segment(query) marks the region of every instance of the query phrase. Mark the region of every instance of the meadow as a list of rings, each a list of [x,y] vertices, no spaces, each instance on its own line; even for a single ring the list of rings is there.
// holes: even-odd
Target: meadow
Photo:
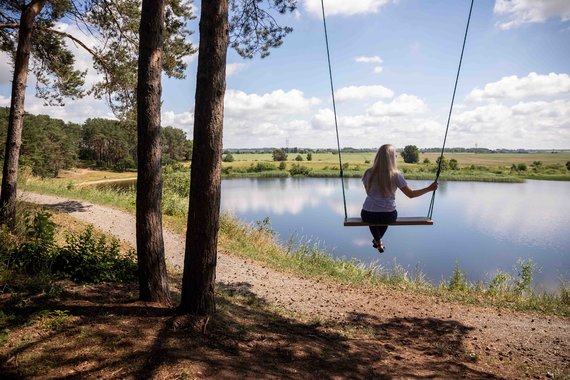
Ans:
[[[568,166],[570,162],[570,152],[542,152],[540,153],[445,153],[444,160],[447,164],[441,175],[442,180],[494,181],[501,182],[519,182],[525,179],[570,180],[570,172]],[[271,153],[232,153],[233,162],[223,162],[223,175],[228,177],[241,176],[272,176],[303,175],[315,177],[339,177],[339,156],[334,153],[312,153],[311,161],[307,159],[307,154],[289,153],[286,161],[282,164],[273,160]],[[410,179],[430,179],[435,177],[439,153],[421,153],[418,164],[406,164],[400,156],[397,163],[400,170]],[[375,152],[350,152],[341,154],[344,176],[361,176],[374,160]]]

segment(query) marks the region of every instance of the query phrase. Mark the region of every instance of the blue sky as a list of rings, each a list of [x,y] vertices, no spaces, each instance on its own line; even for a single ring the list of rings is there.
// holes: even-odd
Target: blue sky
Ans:
[[[466,0],[325,0],[341,147],[377,147],[384,143],[392,143],[399,147],[412,144],[422,147],[441,147],[470,1]],[[464,147],[570,149],[570,0],[476,0],[473,12],[447,145]],[[299,0],[298,10],[293,14],[278,18],[278,23],[295,28],[282,45],[264,59],[244,60],[231,51],[228,56],[227,85],[223,144],[227,148],[263,147],[336,147],[320,0]],[[196,65],[196,56],[188,58],[187,79],[180,81],[165,78],[163,82],[163,124],[182,128],[192,137]],[[81,122],[90,117],[112,117],[105,102],[89,98],[67,102],[66,107],[45,107],[34,96],[33,78],[29,83],[26,105],[27,112],[47,114],[70,121]],[[9,105],[11,74],[4,55],[0,61],[0,105]],[[88,68],[90,64],[88,56],[78,51],[78,66]],[[89,80],[97,79],[91,69]],[[192,38],[197,45],[198,37],[196,33]],[[71,33],[74,27],[63,25]],[[197,31],[197,21],[190,27]]]

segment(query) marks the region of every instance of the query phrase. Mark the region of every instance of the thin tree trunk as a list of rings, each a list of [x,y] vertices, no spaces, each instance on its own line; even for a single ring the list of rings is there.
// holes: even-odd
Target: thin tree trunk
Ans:
[[[200,38],[195,103],[194,130],[194,148],[192,158],[190,196],[183,279],[180,312],[196,315],[212,315],[215,311],[215,300],[214,295],[220,201],[222,137],[224,101],[226,83],[225,78],[226,59],[228,42],[228,0],[202,1],[200,21]]]
[[[19,28],[17,50],[15,60],[13,81],[12,85],[11,102],[4,159],[3,174],[0,196],[0,224],[6,224],[13,227],[16,221],[16,208],[17,186],[18,163],[22,138],[25,96],[33,34],[35,18],[45,5],[46,0],[33,0],[22,13]]]
[[[139,276],[139,291],[141,300],[167,303],[171,302],[167,278],[162,227],[162,178],[161,157],[162,151],[160,134],[161,108],[162,37],[164,30],[164,0],[143,0],[140,28],[137,95],[138,170],[136,206],[136,229]]]

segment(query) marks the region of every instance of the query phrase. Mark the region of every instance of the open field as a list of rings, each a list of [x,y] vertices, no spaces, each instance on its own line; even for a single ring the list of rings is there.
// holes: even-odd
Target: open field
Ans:
[[[555,153],[501,154],[445,153],[446,160],[456,159],[458,163],[458,170],[443,171],[442,180],[476,180],[514,182],[519,182],[525,179],[541,179],[570,180],[570,172],[566,166],[570,159],[570,152]],[[261,175],[268,177],[288,176],[293,165],[298,164],[310,170],[309,176],[335,177],[339,175],[339,166],[338,155],[329,153],[313,153],[311,162],[306,160],[307,154],[300,154],[304,161],[296,161],[297,153],[289,153],[284,170],[277,170],[280,163],[272,160],[271,154],[255,154],[251,153],[239,154],[233,153],[234,162],[222,162],[223,175],[228,177],[237,176],[253,177]],[[55,181],[76,186],[92,184],[102,181],[133,181],[136,177],[136,172],[117,172],[79,168],[68,170],[62,170]],[[400,156],[397,165],[409,179],[429,179],[435,176],[436,161],[440,153],[421,153],[419,164],[405,164]],[[375,153],[358,153],[342,153],[342,159],[345,176],[359,176],[372,164]],[[512,170],[512,165],[517,166],[521,165],[526,166],[526,170]],[[25,182],[26,174],[21,174],[19,179]],[[191,163],[187,162],[182,165],[188,168]],[[260,170],[251,170],[260,165]],[[536,168],[536,162],[540,162],[540,167]],[[427,159],[430,163],[423,163]]]
[[[466,153],[445,153],[445,158],[450,159],[456,159],[460,166],[481,165],[495,167],[510,166],[514,164],[524,163],[530,166],[535,161],[541,161],[545,166],[554,165],[565,165],[570,159],[570,152],[561,152],[559,153],[530,153],[526,154],[516,153],[486,153],[482,154]],[[273,162],[271,153],[263,154],[245,153],[243,154],[232,154],[235,161],[231,163],[224,163],[224,166],[232,165],[237,166],[247,165],[257,162]],[[338,155],[330,153],[312,153],[312,161],[306,161],[306,154],[300,154],[303,158],[303,164],[317,168],[322,166],[339,165]],[[365,161],[372,162],[375,156],[374,152],[350,153],[342,153],[342,162],[356,165],[360,164],[367,167],[371,164]],[[433,162],[439,157],[440,153],[420,153],[420,164],[426,158]],[[300,153],[289,153],[287,162],[296,162],[295,157]],[[398,156],[398,164],[403,164],[402,158]]]
[[[92,182],[116,180],[122,180],[135,179],[137,175],[136,171],[117,172],[105,170],[97,170],[82,168],[74,168],[67,170],[61,170],[58,176],[58,178],[67,180],[75,184],[89,183]]]
[[[457,167],[453,170],[446,170],[442,175],[442,179],[453,180],[474,180],[519,182],[525,179],[543,179],[570,180],[570,173],[566,166],[570,159],[570,152],[546,153],[492,153],[477,154],[471,153],[446,153],[444,157],[448,160],[457,160]],[[310,170],[309,176],[338,176],[339,170],[339,156],[331,153],[312,153],[312,161],[307,161],[307,154],[289,153],[287,158],[285,171],[290,170],[295,163]],[[259,172],[254,168],[262,166],[272,166],[275,172],[279,163],[273,161],[271,153],[262,154],[246,153],[244,154],[232,154],[234,162],[223,162],[224,174],[229,176],[240,175],[244,173]],[[409,179],[426,179],[434,177],[436,166],[436,160],[440,157],[438,152],[420,154],[419,164],[407,164],[398,156],[398,165]],[[345,175],[352,176],[359,176],[370,166],[374,159],[375,152],[353,152],[341,154]],[[299,155],[303,160],[295,160]]]

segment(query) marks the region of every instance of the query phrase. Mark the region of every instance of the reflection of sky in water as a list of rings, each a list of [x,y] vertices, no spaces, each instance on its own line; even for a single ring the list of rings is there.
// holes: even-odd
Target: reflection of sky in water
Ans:
[[[533,181],[523,184],[496,184],[486,191],[476,190],[473,186],[469,189],[473,194],[477,194],[477,198],[463,204],[465,223],[472,227],[477,228],[496,239],[515,242],[533,247],[545,247],[557,249],[570,247],[570,234],[567,233],[570,220],[570,208],[567,197],[569,188],[567,183],[539,181]],[[459,206],[463,201],[460,194],[449,194],[449,201]]]
[[[262,179],[256,180],[249,179],[247,180],[231,180],[231,190],[228,189],[230,181],[224,181],[224,192],[222,200],[222,209],[226,210],[230,210],[237,215],[244,213],[255,213],[264,212],[271,215],[279,215],[288,214],[295,215],[308,208],[313,208],[321,206],[321,203],[331,198],[335,190],[331,186],[321,185],[312,187],[310,192],[305,189],[299,179],[281,180]]]
[[[391,227],[384,240],[389,250],[380,257],[370,246],[371,237],[367,228],[352,228],[342,227],[344,212],[340,179],[240,179],[223,181],[222,209],[231,212],[245,221],[255,221],[269,216],[273,227],[284,241],[293,236],[301,236],[319,241],[335,256],[354,257],[369,262],[380,260],[381,264],[389,266],[394,258],[411,271],[418,263],[429,279],[436,282],[443,278],[449,278],[457,260],[473,281],[490,277],[498,270],[510,271],[518,258],[532,258],[543,269],[535,278],[548,288],[557,288],[559,275],[569,280],[570,260],[570,235],[567,227],[570,223],[570,205],[568,201],[570,182],[529,181],[523,184],[512,184],[461,182],[442,183],[436,197],[434,213],[435,226],[431,227]],[[400,216],[426,216],[431,195],[410,200],[401,193],[396,197]],[[345,179],[348,216],[358,216],[365,195],[360,179]],[[428,181],[409,181],[412,188],[427,186]]]

